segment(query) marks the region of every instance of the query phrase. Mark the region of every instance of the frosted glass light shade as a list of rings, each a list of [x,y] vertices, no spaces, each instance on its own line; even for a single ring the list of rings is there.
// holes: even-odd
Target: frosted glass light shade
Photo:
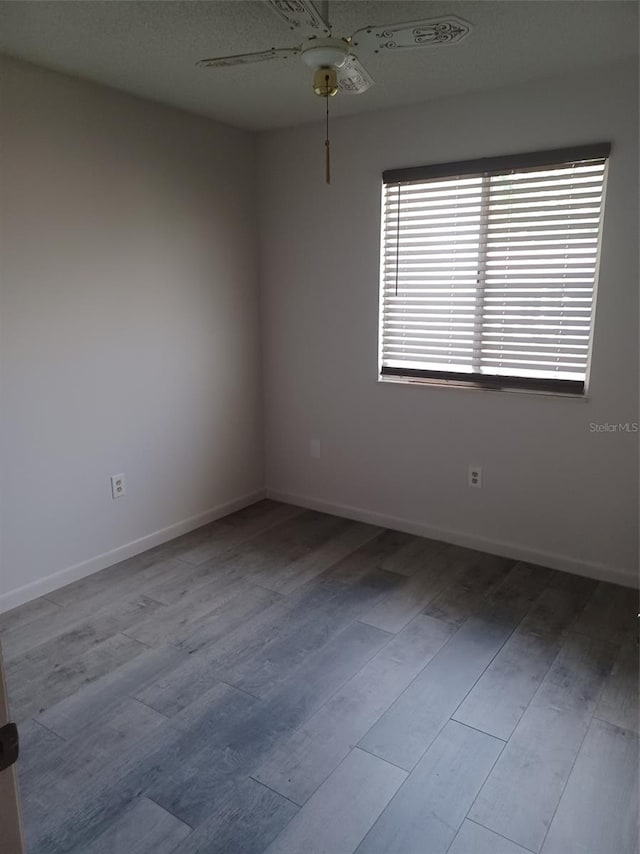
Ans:
[[[348,46],[339,39],[323,40],[302,50],[302,59],[309,67],[315,69],[325,67],[331,67],[338,68],[345,64],[348,53]]]

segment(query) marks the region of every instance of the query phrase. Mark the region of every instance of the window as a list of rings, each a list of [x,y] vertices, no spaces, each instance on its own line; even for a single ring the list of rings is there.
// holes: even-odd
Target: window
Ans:
[[[610,145],[602,144],[577,148],[389,171],[384,173],[382,241],[380,350],[382,375],[480,386],[584,393],[589,359],[606,168]]]

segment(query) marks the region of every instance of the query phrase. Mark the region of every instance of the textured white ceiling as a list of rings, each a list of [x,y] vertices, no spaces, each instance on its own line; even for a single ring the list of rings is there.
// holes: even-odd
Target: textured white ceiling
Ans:
[[[292,45],[292,32],[261,0],[142,0],[138,2],[106,0],[46,0],[3,0],[0,4],[0,50],[35,63],[246,128],[258,130],[291,125],[322,118],[323,103],[311,93],[309,69],[298,59],[200,71],[193,66],[199,58]],[[638,3],[633,0],[458,0],[443,3],[438,0],[377,0],[334,0],[328,8],[335,35],[348,35],[366,24],[386,24],[454,14],[472,23],[472,33],[458,45],[383,55],[360,54],[377,85],[359,97],[341,95],[331,101],[334,115],[344,115],[419,102],[456,93],[475,91],[610,63],[638,53]]]

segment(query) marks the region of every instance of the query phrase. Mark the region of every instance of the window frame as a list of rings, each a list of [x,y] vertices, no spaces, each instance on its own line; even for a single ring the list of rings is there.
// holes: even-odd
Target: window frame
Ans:
[[[608,166],[612,145],[608,142],[508,155],[384,170],[382,176],[379,297],[378,352],[378,382],[404,382],[420,385],[556,394],[584,399],[587,392],[592,353],[596,302],[605,206]],[[384,315],[384,233],[385,229],[384,190],[386,184],[467,176],[487,177],[524,170],[563,166],[588,160],[605,160],[604,166],[593,284],[593,298],[590,321],[587,360],[584,379],[575,379],[491,374],[416,368],[383,366]]]

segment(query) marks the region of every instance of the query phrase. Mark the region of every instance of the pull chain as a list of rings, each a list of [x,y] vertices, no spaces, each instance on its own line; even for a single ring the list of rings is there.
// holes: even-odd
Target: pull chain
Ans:
[[[330,79],[329,75],[325,75],[326,91],[325,97],[326,101],[326,127],[325,150],[325,176],[326,184],[331,184],[330,146],[329,131],[329,83]]]

